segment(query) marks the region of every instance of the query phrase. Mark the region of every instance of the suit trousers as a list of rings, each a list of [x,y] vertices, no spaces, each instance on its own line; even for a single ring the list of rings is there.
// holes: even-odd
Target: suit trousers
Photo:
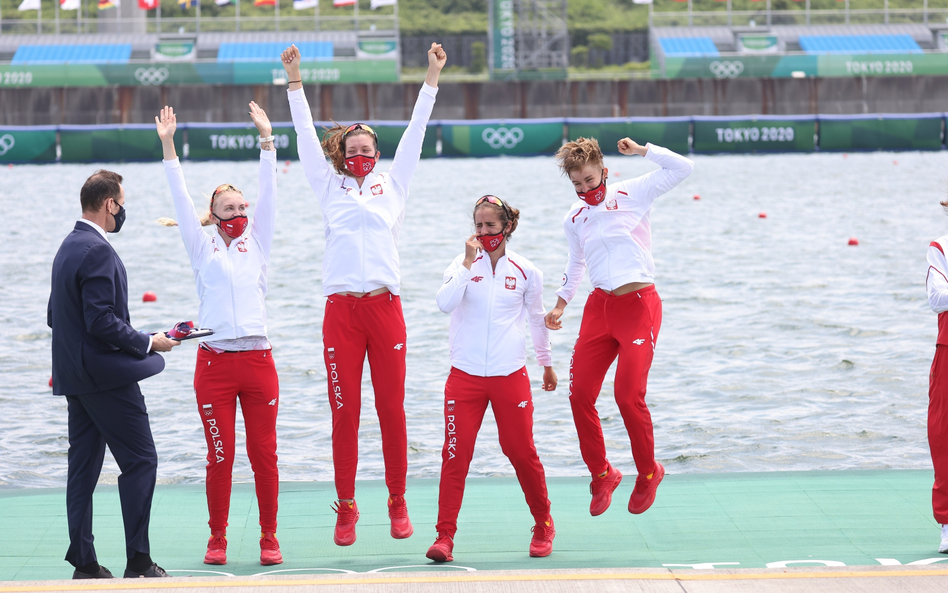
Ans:
[[[97,558],[93,544],[93,495],[103,464],[105,447],[108,446],[120,469],[118,485],[125,531],[127,558],[131,559],[138,552],[150,554],[148,531],[152,501],[156,481],[157,455],[143,396],[137,383],[112,390],[68,397],[68,466],[66,500],[70,543],[65,559],[76,567],[96,562]]]

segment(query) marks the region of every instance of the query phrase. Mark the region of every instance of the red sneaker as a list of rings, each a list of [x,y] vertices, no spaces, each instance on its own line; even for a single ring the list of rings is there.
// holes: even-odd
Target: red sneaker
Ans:
[[[533,534],[530,546],[529,553],[530,557],[545,557],[550,555],[552,551],[552,546],[555,535],[555,530],[551,516],[546,522],[538,523],[532,528]]]
[[[390,496],[388,499],[389,515],[391,522],[391,536],[396,539],[404,539],[410,537],[413,533],[413,527],[408,516],[407,507],[403,494],[397,496]]]
[[[207,550],[204,560],[204,564],[215,565],[226,565],[226,555],[227,543],[226,536],[224,531],[214,531],[208,541]]]
[[[446,533],[439,533],[438,537],[434,543],[426,553],[426,557],[436,562],[448,562],[453,561],[452,550],[453,552],[453,538]]]
[[[590,505],[590,515],[597,516],[605,512],[611,504],[612,494],[617,488],[621,482],[622,478],[621,472],[609,464],[606,476],[602,477],[594,475],[590,485],[590,491],[592,498]]]
[[[665,474],[664,468],[657,460],[652,474],[646,476],[638,475],[629,503],[628,509],[631,514],[640,514],[646,511],[654,502],[656,495],[657,489]]]
[[[360,516],[357,506],[354,500],[351,502],[346,502],[338,501],[334,503],[333,509],[337,514],[337,518],[334,533],[334,541],[337,545],[342,546],[352,545],[356,540],[356,535],[355,526]]]
[[[274,565],[283,563],[283,558],[279,547],[279,543],[273,532],[261,532],[260,545],[261,550],[260,559],[260,564],[264,566]]]

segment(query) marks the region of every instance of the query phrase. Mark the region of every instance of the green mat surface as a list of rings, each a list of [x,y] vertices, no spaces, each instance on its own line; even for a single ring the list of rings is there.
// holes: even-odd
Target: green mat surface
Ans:
[[[589,516],[588,478],[550,478],[548,482],[557,533],[552,556],[539,559],[527,556],[533,522],[515,478],[468,479],[452,563],[437,566],[424,557],[436,534],[437,480],[410,480],[406,497],[415,532],[407,541],[390,538],[384,482],[358,482],[357,497],[361,514],[354,546],[338,547],[332,542],[334,489],[332,483],[281,483],[278,536],[285,561],[281,566],[259,566],[257,510],[252,484],[235,484],[232,498],[227,566],[209,566],[202,564],[208,533],[204,485],[158,485],[154,501],[151,525],[152,557],[174,576],[293,574],[428,570],[439,571],[660,567],[714,564],[717,568],[836,566],[931,564],[948,560],[948,555],[937,554],[939,527],[932,517],[930,503],[932,475],[929,471],[888,470],[667,475],[653,507],[643,515],[633,516],[625,509],[635,479],[627,478],[616,492],[611,508],[598,518]],[[63,559],[68,544],[64,489],[0,490],[0,579],[2,581],[70,578],[72,569]],[[99,561],[116,572],[124,569],[124,537],[117,486],[100,484],[96,492],[94,530]]]

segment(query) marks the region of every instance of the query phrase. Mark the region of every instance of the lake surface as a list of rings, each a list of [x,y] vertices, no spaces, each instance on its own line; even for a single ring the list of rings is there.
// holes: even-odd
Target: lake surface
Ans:
[[[664,301],[664,319],[649,382],[648,399],[655,427],[656,455],[672,473],[931,467],[926,436],[928,374],[936,335],[936,317],[928,306],[924,282],[928,242],[948,232],[948,221],[937,202],[948,197],[948,155],[943,152],[693,157],[697,165],[691,177],[654,204],[652,223],[657,288]],[[472,202],[483,193],[496,193],[523,212],[511,246],[544,272],[547,309],[553,305],[567,255],[561,220],[576,196],[550,157],[424,160],[418,166],[401,235],[402,299],[408,330],[408,376],[406,384],[410,478],[438,477],[443,434],[442,391],[448,368],[448,317],[437,309],[434,298],[444,271],[472,231]],[[66,402],[49,390],[51,333],[46,324],[50,269],[57,248],[80,214],[78,192],[95,165],[31,165],[0,169],[0,198],[7,225],[0,274],[0,487],[57,487],[66,484]],[[332,480],[330,416],[320,334],[324,304],[320,276],[324,243],[321,212],[298,162],[292,162],[279,179],[277,234],[272,252],[268,306],[270,336],[281,385],[278,439],[281,480]],[[162,166],[157,163],[103,165],[124,175],[129,221],[112,242],[128,268],[132,323],[140,330],[159,331],[182,319],[197,319],[197,300],[192,275],[178,230],[155,225],[155,218],[174,214]],[[192,388],[195,344],[185,344],[166,356],[166,371],[142,383],[159,452],[160,483],[202,483],[206,450]],[[566,311],[563,330],[552,334],[554,365],[562,383],[554,393],[542,392],[532,351],[527,365],[534,385],[536,446],[549,476],[585,476],[568,402],[568,364],[589,285],[588,280]],[[257,163],[185,162],[184,171],[196,202],[224,181],[241,187],[253,205],[257,191]],[[630,444],[612,395],[614,371],[609,371],[599,405],[611,462],[634,476]],[[358,478],[379,480],[383,475],[378,424],[366,365]],[[471,469],[471,476],[514,475],[498,446],[494,421],[488,412]],[[612,179],[640,175],[654,166],[638,157],[608,157]],[[250,466],[239,444],[235,480],[252,480]],[[101,480],[114,483],[118,467],[108,458]],[[142,303],[141,294],[155,290],[158,302]]]

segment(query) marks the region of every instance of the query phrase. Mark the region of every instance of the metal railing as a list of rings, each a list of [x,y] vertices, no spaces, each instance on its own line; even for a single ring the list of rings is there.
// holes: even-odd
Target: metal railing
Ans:
[[[726,6],[719,10],[709,11],[693,11],[693,2],[689,0],[686,10],[663,12],[650,10],[649,21],[651,27],[697,26],[743,26],[868,24],[948,24],[948,8],[930,8],[926,0],[921,8],[900,9],[850,9],[850,0],[846,0],[845,6],[837,9],[811,9],[809,1],[800,9],[792,10],[770,10],[771,2],[767,0],[766,5],[757,10],[732,10],[732,2],[728,0]]]

